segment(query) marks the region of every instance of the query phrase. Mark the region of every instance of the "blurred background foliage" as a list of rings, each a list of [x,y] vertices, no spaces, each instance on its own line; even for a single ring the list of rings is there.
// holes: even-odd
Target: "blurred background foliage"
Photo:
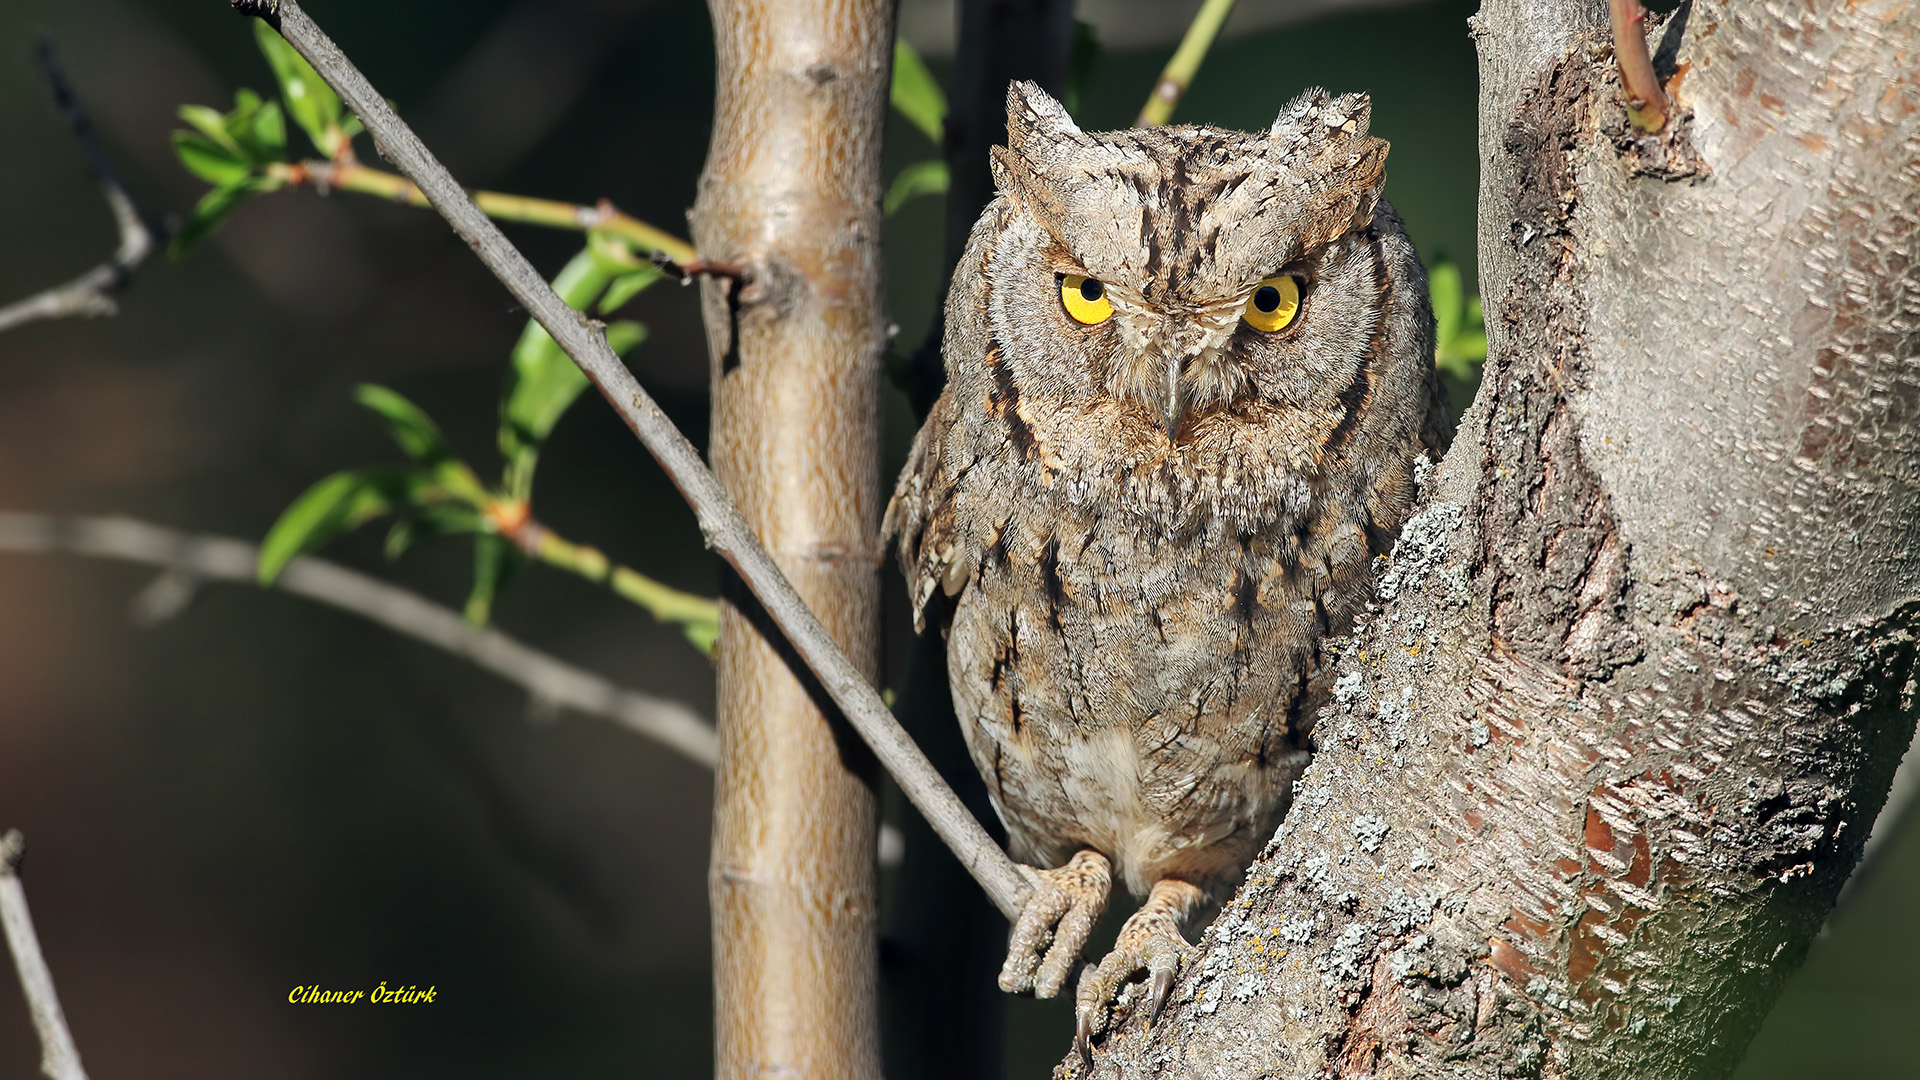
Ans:
[[[539,715],[516,688],[352,617],[263,591],[212,585],[172,622],[136,631],[126,608],[148,574],[62,556],[0,556],[0,822],[27,831],[35,915],[86,1061],[101,1076],[705,1076],[711,1069],[705,892],[710,776],[673,752],[596,721]],[[113,320],[38,325],[0,337],[0,508],[60,512],[125,512],[184,529],[260,538],[301,492],[340,469],[396,459],[381,419],[356,404],[356,386],[377,383],[419,405],[481,477],[500,468],[502,384],[525,319],[437,217],[377,199],[307,189],[251,197],[186,261],[148,263]],[[708,14],[697,0],[331,0],[315,13],[467,184],[588,204],[607,197],[634,216],[679,233],[705,151],[712,78]],[[97,263],[115,244],[110,220],[29,59],[34,33],[50,32],[116,163],[145,207],[185,216],[208,186],[179,166],[169,140],[185,103],[231,109],[237,87],[274,88],[251,32],[217,0],[11,0],[0,7],[0,302],[35,292]],[[1257,129],[1305,86],[1372,92],[1375,133],[1392,141],[1388,191],[1428,261],[1458,266],[1435,290],[1468,335],[1474,282],[1475,71],[1464,2],[1244,1],[1175,118]],[[1769,1020],[1740,1077],[1920,1075],[1920,993],[1903,974],[1920,955],[1920,833],[1911,814]],[[671,485],[591,393],[539,445],[541,522],[674,589],[711,596],[717,571]],[[628,684],[712,710],[711,678],[676,625],[648,619],[592,579],[531,565],[485,615],[528,641]],[[1089,129],[1129,124],[1196,1],[1085,0],[1106,44],[1079,89],[1076,117]],[[649,328],[629,362],[696,443],[706,431],[706,349],[692,293],[663,285],[622,299],[619,315]],[[902,199],[885,231],[890,312],[905,352],[925,334],[939,291],[941,199]],[[327,553],[457,607],[471,598],[473,547],[436,544],[389,563],[378,531],[335,540]],[[1042,1075],[1067,1043],[1065,1009],[1014,1001],[1010,1076]],[[294,986],[363,987],[437,985],[432,1006],[289,1006]],[[0,1078],[34,1076],[37,1054],[16,985],[0,978]],[[951,5],[907,0],[902,24],[943,81]],[[887,181],[936,155],[922,122],[896,113],[888,128]],[[522,226],[509,232],[549,274],[581,254],[579,235]],[[912,415],[897,393],[888,403],[889,470],[904,456]],[[908,627],[895,594],[888,623],[895,678]],[[1472,365],[1449,363],[1461,408]]]

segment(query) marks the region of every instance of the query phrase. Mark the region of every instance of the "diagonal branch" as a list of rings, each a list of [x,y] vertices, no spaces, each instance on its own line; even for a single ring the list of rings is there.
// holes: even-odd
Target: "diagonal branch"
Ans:
[[[110,294],[125,286],[132,273],[159,244],[155,232],[142,218],[94,135],[93,128],[59,65],[50,40],[43,38],[38,45],[38,57],[60,112],[87,155],[89,164],[115,217],[121,243],[111,258],[70,282],[0,308],[0,333],[39,320],[113,315],[118,309]]]
[[[619,687],[609,680],[534,649],[498,630],[472,627],[458,612],[366,575],[317,558],[294,559],[278,577],[273,587],[359,615],[458,656],[526,688],[537,702],[600,717],[659,742],[710,769],[717,761],[717,741],[712,727],[684,704]],[[185,534],[124,517],[59,517],[0,512],[0,551],[69,553],[162,567],[187,579],[257,584],[258,550],[253,544],[225,537]]]
[[[0,835],[0,918],[35,1029],[42,1046],[42,1073],[50,1080],[87,1080],[75,1044],[68,1028],[48,969],[38,942],[19,875],[19,865],[24,855],[25,839],[17,828]]]
[[[1027,877],[971,815],[788,582],[699,455],[608,346],[601,325],[569,307],[489,219],[359,71],[293,0],[230,0],[240,13],[260,16],[281,33],[360,117],[381,153],[419,186],[429,201],[514,296],[588,376],[670,476],[693,509],[707,543],[727,561],[781,629],[827,693],[919,811],[1009,918],[1020,910],[1031,888]]]

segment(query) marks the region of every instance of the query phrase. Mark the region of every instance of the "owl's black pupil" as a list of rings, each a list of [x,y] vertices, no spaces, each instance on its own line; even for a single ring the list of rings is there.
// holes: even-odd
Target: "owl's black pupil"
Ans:
[[[1087,302],[1098,302],[1102,297],[1104,292],[1103,285],[1097,280],[1090,278],[1084,278],[1079,288],[1080,295]]]
[[[1260,287],[1253,296],[1253,301],[1256,308],[1264,313],[1271,313],[1277,310],[1280,305],[1280,295],[1276,287],[1269,285]]]

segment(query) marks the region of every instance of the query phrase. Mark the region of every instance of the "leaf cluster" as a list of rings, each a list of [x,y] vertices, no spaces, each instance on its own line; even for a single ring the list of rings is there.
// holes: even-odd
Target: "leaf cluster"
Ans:
[[[360,121],[346,111],[335,93],[288,43],[262,21],[254,20],[256,40],[274,73],[280,90],[280,101],[267,101],[250,88],[238,90],[234,108],[226,113],[201,105],[182,105],[178,115],[193,129],[175,131],[173,149],[186,169],[212,185],[171,240],[171,254],[183,257],[215,230],[247,197],[285,187],[288,158],[286,120],[290,116],[322,157],[331,161],[352,160],[352,139],[363,131]]]
[[[717,635],[717,611],[711,602],[683,596],[624,568],[612,568],[597,551],[566,543],[537,524],[531,511],[535,473],[541,452],[555,425],[588,385],[587,379],[544,330],[530,320],[513,351],[499,408],[498,447],[503,461],[499,481],[489,487],[469,463],[455,455],[437,424],[421,408],[389,388],[363,384],[355,398],[381,419],[409,463],[345,470],[323,478],[295,500],[272,526],[260,550],[259,577],[272,582],[291,561],[376,518],[394,517],[385,542],[388,558],[398,558],[421,539],[460,535],[473,537],[473,577],[464,613],[475,625],[487,623],[496,599],[531,555],[609,584],[680,627],[692,643],[707,651]],[[590,233],[587,246],[554,279],[555,291],[578,310],[610,314],[663,276],[621,241]],[[644,341],[647,330],[637,321],[617,321],[605,327],[610,346],[623,358]]]

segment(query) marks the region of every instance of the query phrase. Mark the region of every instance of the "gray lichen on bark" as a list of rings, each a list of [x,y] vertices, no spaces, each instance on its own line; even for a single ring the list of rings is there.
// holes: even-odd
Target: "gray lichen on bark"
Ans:
[[[1099,1049],[1098,1076],[1694,1077],[1730,1072],[1851,870],[1912,730],[1920,545],[1920,292],[1920,22],[1908,3],[1697,5],[1671,33],[1686,64],[1679,121],[1658,137],[1630,132],[1609,57],[1604,4],[1497,0],[1475,20],[1482,61],[1481,272],[1492,348],[1483,386],[1384,575],[1379,606],[1340,651],[1335,693],[1316,726],[1317,756],[1279,833],[1207,934],[1156,1029],[1133,1016]]]

